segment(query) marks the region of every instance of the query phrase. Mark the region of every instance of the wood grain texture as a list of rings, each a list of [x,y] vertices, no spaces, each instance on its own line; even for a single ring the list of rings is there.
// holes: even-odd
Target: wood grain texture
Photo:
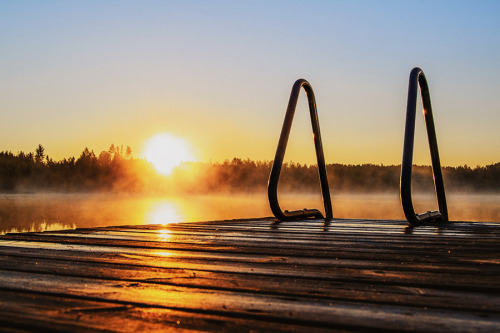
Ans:
[[[399,331],[422,332],[494,332],[500,330],[500,224],[461,222],[438,226],[425,226],[409,229],[403,221],[357,220],[337,219],[326,225],[321,220],[313,220],[277,223],[272,218],[258,219],[81,229],[35,233],[9,234],[0,237],[0,328],[4,331],[98,331],[128,332],[147,331],[209,331],[213,332],[258,331]]]

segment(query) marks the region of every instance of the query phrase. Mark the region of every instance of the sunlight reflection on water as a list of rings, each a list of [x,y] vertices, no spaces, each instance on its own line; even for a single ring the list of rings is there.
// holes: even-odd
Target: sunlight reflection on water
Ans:
[[[265,194],[242,194],[203,196],[165,197],[149,197],[105,194],[24,194],[8,195],[2,194],[0,198],[0,234],[8,232],[25,231],[35,232],[53,230],[129,225],[159,224],[164,225],[181,222],[267,217],[272,215]],[[335,218],[398,219],[404,218],[397,194],[350,194],[334,193],[332,197],[333,213]],[[500,195],[461,195],[447,196],[450,217],[451,221],[471,221],[500,222]],[[322,208],[321,196],[308,194],[287,194],[280,197],[280,204],[283,209]],[[434,209],[437,204],[433,195],[414,195],[415,211],[421,212]],[[164,234],[164,240],[168,241],[168,234]]]
[[[173,223],[178,223],[183,221],[184,219],[178,212],[176,207],[173,202],[160,201],[156,204],[148,215],[148,217],[146,220],[148,224],[161,224],[163,225]]]

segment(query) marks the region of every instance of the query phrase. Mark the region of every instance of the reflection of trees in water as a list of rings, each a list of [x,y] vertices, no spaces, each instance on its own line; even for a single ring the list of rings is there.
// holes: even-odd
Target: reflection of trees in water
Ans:
[[[77,210],[68,207],[62,211],[61,206],[61,202],[51,202],[41,199],[32,200],[26,197],[28,196],[16,196],[12,198],[5,197],[0,200],[0,233],[20,231],[26,231],[39,232],[39,231],[74,228],[77,214]]]
[[[265,193],[249,194],[234,194],[176,196],[172,197],[158,197],[99,194],[73,194],[69,195],[53,194],[38,194],[24,195],[12,194],[0,195],[0,234],[16,229],[18,231],[38,231],[79,227],[98,227],[155,223],[164,224],[180,222],[250,218],[272,216]],[[335,218],[396,219],[404,219],[399,200],[398,193],[380,193],[352,194],[333,192],[332,200]],[[500,222],[499,194],[489,195],[478,194],[474,195],[452,195],[447,197],[451,220]],[[321,194],[283,193],[281,197],[283,208],[292,209],[322,207]],[[416,208],[421,210],[432,208],[436,204],[435,195],[416,194],[414,198]]]
[[[189,220],[199,219],[209,214],[198,206],[203,204],[203,200],[197,200],[196,208],[186,214],[187,210],[192,202],[193,198],[183,200],[178,198],[140,196],[116,194],[53,194],[8,194],[0,195],[0,234],[8,232],[58,230],[78,227],[82,228],[101,227],[123,225],[149,224],[153,223],[166,224]]]
[[[147,208],[142,201],[131,198],[122,198],[100,194],[66,194],[38,194],[10,195],[0,195],[0,232],[7,232],[13,229],[20,231],[38,231],[79,227],[90,227],[144,223],[144,215]]]

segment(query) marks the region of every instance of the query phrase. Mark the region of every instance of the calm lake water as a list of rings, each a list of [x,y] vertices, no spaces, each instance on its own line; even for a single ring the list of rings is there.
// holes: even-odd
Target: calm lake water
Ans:
[[[166,197],[153,197],[101,194],[0,194],[0,233],[15,231],[37,231],[65,229],[79,227],[91,227],[121,225],[154,224],[164,224],[182,222],[261,217],[271,216],[266,193],[251,195],[236,194],[228,195]],[[386,194],[333,194],[332,199],[334,217],[345,218],[393,219],[404,219],[398,195]],[[450,220],[459,221],[477,221],[500,222],[500,194],[489,195],[481,194],[472,195],[447,195]],[[307,195],[280,195],[281,209],[322,208],[321,196]],[[420,212],[438,209],[433,195],[414,195],[415,211]]]

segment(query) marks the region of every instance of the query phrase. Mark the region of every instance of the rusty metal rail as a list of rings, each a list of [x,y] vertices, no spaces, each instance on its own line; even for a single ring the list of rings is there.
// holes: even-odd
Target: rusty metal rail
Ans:
[[[305,79],[299,79],[294,83],[291,93],[280,137],[277,149],[268,184],[268,196],[271,209],[276,218],[282,221],[309,218],[323,218],[327,221],[332,220],[332,208],[324,156],[321,138],[315,99],[311,85]],[[325,213],[325,218],[318,209],[305,209],[283,212],[280,207],[277,194],[278,188],[278,183],[287,144],[299,95],[301,88],[304,88],[307,95],[312,126],[320,181]]]
[[[430,223],[448,222],[448,215],[444,185],[441,169],[435,129],[432,113],[432,109],[428,84],[424,74],[420,68],[416,67],[410,73],[408,93],[406,121],[403,154],[400,179],[400,194],[402,206],[406,219],[412,226]],[[412,167],[415,125],[417,96],[418,85],[420,87],[423,109],[431,157],[435,190],[439,207],[439,211],[431,211],[420,214],[416,214],[413,207],[411,189]]]

